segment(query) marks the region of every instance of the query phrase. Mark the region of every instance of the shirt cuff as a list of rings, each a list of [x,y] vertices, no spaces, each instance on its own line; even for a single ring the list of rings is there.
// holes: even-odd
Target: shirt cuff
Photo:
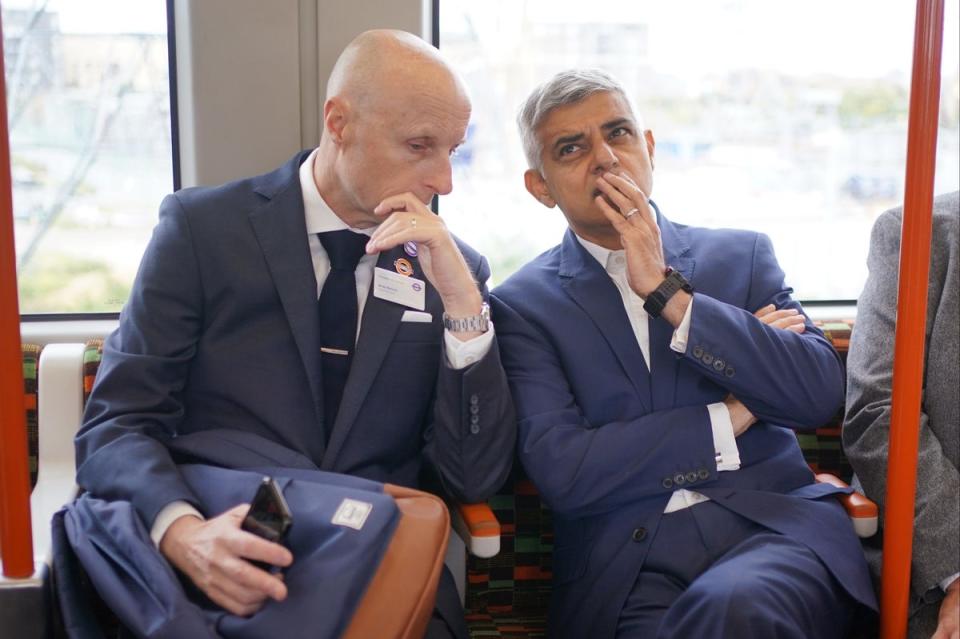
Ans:
[[[487,332],[466,341],[462,341],[453,336],[449,330],[444,329],[445,354],[447,363],[452,369],[459,370],[465,368],[486,356],[492,345],[494,334],[494,324],[490,321]]]
[[[741,463],[738,449],[728,408],[723,402],[718,402],[707,405],[712,431],[718,471],[731,471],[739,469]]]
[[[671,349],[681,354],[686,352],[693,304],[692,297],[687,307],[681,322],[674,332],[670,345]]]
[[[960,577],[960,572],[954,574],[946,579],[940,582],[940,588],[945,592],[952,583]]]
[[[161,541],[168,528],[178,519],[183,516],[191,515],[196,517],[201,520],[205,520],[202,514],[189,503],[181,500],[172,502],[164,507],[157,515],[154,521],[150,534],[152,540],[158,549]]]

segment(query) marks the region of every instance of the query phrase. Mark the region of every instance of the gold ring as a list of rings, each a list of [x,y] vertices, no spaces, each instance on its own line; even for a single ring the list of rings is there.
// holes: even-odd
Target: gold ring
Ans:
[[[627,219],[636,214],[640,212],[638,208],[631,208],[624,216],[624,218]]]

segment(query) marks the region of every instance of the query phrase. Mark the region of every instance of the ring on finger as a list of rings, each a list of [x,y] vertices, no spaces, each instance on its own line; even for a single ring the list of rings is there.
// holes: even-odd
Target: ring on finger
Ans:
[[[417,220],[416,218],[412,218],[410,221],[412,227],[415,228],[417,227]]]
[[[630,217],[639,213],[639,209],[635,207],[631,209],[624,215],[625,220],[626,219],[630,219]]]

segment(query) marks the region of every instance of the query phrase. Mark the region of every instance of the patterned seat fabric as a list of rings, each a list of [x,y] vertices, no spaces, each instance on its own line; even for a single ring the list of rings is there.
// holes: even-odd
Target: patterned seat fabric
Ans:
[[[22,360],[25,396],[24,397],[24,404],[26,415],[26,424],[28,440],[28,464],[30,476],[31,491],[37,482],[38,460],[38,366],[39,358],[42,347],[34,344],[22,344]]]
[[[467,560],[466,614],[471,637],[477,639],[524,637],[538,638],[545,637],[546,615],[550,594],[553,536],[551,511],[540,502],[538,493],[517,461],[512,476],[503,489],[488,502],[501,524],[501,551],[496,557],[485,559],[469,556]],[[852,473],[841,447],[840,429],[843,415],[841,410],[830,423],[816,430],[797,434],[804,456],[814,471],[833,473],[849,483]],[[853,320],[815,321],[837,350],[845,364]]]
[[[816,473],[825,472],[835,475],[848,483],[852,480],[853,471],[842,450],[841,437],[841,429],[843,418],[842,407],[830,422],[814,431],[798,432],[797,437],[806,460]],[[845,366],[849,347],[850,337],[854,322],[853,318],[841,320],[815,321],[814,323],[832,343],[840,356]]]
[[[86,342],[83,357],[83,405],[86,406],[88,400],[93,387],[98,368],[102,357],[103,343],[103,339],[91,339]]]
[[[501,637],[545,637],[545,615],[549,600],[552,571],[553,532],[551,511],[543,505],[535,488],[517,464],[513,475],[499,494],[490,499],[489,503],[501,525],[501,551],[496,557],[485,559],[470,556],[468,560],[466,611],[471,638]]]

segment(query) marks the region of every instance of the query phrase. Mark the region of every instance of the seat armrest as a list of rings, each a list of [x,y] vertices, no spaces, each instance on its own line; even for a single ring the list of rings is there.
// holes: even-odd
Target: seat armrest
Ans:
[[[31,515],[35,557],[38,564],[51,562],[52,556],[50,522],[53,514],[76,496],[74,437],[82,421],[83,399],[83,363],[84,343],[49,344],[42,350],[38,366],[38,479],[31,496]]]
[[[876,504],[865,496],[857,492],[837,496],[839,500],[846,510],[858,537],[867,538],[876,534],[878,526],[878,508]],[[820,473],[815,476],[816,482],[826,483],[843,488],[849,488],[847,484],[834,475],[826,473]]]
[[[477,557],[486,558],[492,557],[499,553],[501,532],[500,525],[487,502],[473,504],[454,504],[452,510],[453,528],[462,539],[468,551]]]

